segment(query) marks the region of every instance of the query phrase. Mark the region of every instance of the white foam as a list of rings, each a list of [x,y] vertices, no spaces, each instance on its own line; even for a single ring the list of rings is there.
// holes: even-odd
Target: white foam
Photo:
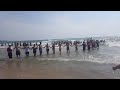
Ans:
[[[120,58],[120,57],[116,57],[116,60],[115,58],[112,60],[101,60],[98,58],[94,58],[90,57],[89,59],[75,59],[61,58],[36,58],[36,59],[41,61],[48,60],[53,60],[51,61],[55,60],[68,62],[66,61],[80,61],[93,62],[101,64],[114,64],[112,63],[116,64],[120,64],[120,60],[117,58]]]
[[[112,42],[110,41],[105,44],[108,45],[110,47],[120,47],[120,42],[115,42],[117,41]]]

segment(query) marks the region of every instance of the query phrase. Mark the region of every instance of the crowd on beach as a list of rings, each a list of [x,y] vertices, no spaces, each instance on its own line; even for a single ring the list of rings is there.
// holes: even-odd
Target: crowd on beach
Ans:
[[[23,43],[23,45],[20,44],[20,45],[17,43],[15,43],[15,45],[13,49],[12,49],[10,44],[9,47],[7,49],[9,59],[12,59],[12,53],[15,49],[16,51],[16,56],[19,57],[20,57],[21,53],[20,49],[24,49],[25,50],[25,54],[27,58],[29,55],[29,50],[33,50],[33,55],[36,56],[37,50],[38,48],[39,50],[40,55],[42,55],[43,48],[46,48],[46,52],[48,56],[49,52],[49,49],[52,48],[53,54],[55,54],[55,47],[58,47],[59,48],[59,52],[61,55],[62,47],[66,47],[67,54],[68,53],[70,53],[70,47],[74,47],[73,46],[75,47],[75,51],[78,51],[78,47],[81,46],[83,47],[83,51],[88,50],[98,49],[99,47],[99,43],[102,42],[106,42],[102,40],[102,41],[90,39],[87,40],[82,41],[84,42],[76,41],[73,42],[69,41],[54,41],[52,42],[52,46],[49,45],[48,43],[44,46],[42,46],[42,42],[38,43],[40,44],[38,46],[37,43],[32,46],[34,47],[30,47],[31,45],[32,44],[28,45],[28,43]]]

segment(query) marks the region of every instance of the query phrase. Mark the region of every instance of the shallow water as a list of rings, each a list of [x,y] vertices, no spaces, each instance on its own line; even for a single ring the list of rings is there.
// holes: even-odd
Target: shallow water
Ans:
[[[66,53],[66,47],[62,48],[62,53],[60,54],[59,55],[58,48],[56,48],[56,54],[54,54],[52,53],[52,49],[50,49],[50,54],[48,55],[46,55],[46,51],[47,50],[43,49],[43,54],[41,57],[38,50],[37,55],[38,56],[34,57],[33,56],[32,50],[30,50],[30,57],[26,58],[24,52],[25,51],[21,49],[21,58],[19,59],[17,59],[15,55],[15,50],[13,53],[13,57],[15,57],[11,60],[8,59],[6,49],[0,49],[0,74],[0,78],[83,78],[88,79],[86,78],[101,79],[118,79],[120,78],[120,74],[118,69],[114,74],[112,69],[113,65],[118,64],[120,64],[120,59],[119,61],[120,56],[120,52],[119,47],[110,47],[101,45],[99,49],[92,50],[83,52],[81,47],[80,46],[78,52],[76,52],[74,47],[71,47],[70,49],[70,53]]]
[[[38,56],[34,57],[33,56],[32,50],[30,50],[30,57],[27,58],[36,58],[38,60],[53,60],[68,61],[88,61],[100,63],[107,63],[120,64],[120,59],[119,61],[120,55],[120,50],[119,50],[120,48],[118,47],[110,47],[101,45],[99,49],[91,50],[90,51],[86,50],[87,51],[83,52],[82,47],[79,47],[79,48],[78,52],[76,52],[74,47],[71,47],[70,49],[70,53],[67,53],[66,51],[66,47],[63,47],[62,49],[62,53],[60,54],[58,50],[58,48],[56,48],[56,53],[54,54],[53,55],[52,50],[50,47],[50,51],[49,55],[46,54],[46,50],[47,49],[43,48],[43,52],[42,56],[39,55],[39,51],[37,51],[37,55]],[[3,60],[8,59],[7,54],[7,53],[6,49],[0,49],[0,60]],[[25,58],[25,53],[23,49],[21,49],[21,58]],[[13,58],[16,59],[17,59],[16,57],[15,50],[13,53]]]

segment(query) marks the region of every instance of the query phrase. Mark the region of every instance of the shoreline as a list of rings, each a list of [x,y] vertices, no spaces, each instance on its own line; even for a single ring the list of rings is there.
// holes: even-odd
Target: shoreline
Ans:
[[[110,64],[100,64],[91,62],[77,61],[56,61],[52,60],[50,61],[46,60],[42,61],[36,60],[9,60],[7,61],[0,61],[0,79],[111,79],[120,78],[120,75],[117,73],[113,74],[112,65]]]

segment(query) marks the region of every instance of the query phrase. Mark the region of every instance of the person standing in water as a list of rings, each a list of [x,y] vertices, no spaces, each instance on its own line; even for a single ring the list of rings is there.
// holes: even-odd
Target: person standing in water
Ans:
[[[36,48],[35,43],[33,47],[32,47],[34,56],[35,58],[37,51],[37,46]]]
[[[42,55],[42,44],[41,46],[42,43],[40,41],[39,48],[40,55]]]
[[[52,46],[53,54],[55,54],[55,43],[53,43]]]
[[[87,41],[87,45],[89,51],[90,49],[90,41]]]
[[[17,58],[20,57],[21,54],[19,48],[17,44],[14,49],[16,49],[16,54]]]
[[[82,45],[83,45],[83,51],[87,50],[86,49],[86,45],[85,40]]]
[[[97,39],[96,42],[97,48],[99,48],[99,41]]]
[[[70,53],[69,41],[68,43],[67,41],[66,46],[67,53]]]
[[[12,59],[12,49],[10,44],[9,47],[7,49],[9,59]]]
[[[29,55],[29,49],[30,49],[28,45],[26,43],[25,48],[25,52],[27,58]]]
[[[77,41],[74,43],[75,47],[75,51],[78,51],[78,46]]]
[[[49,47],[48,42],[45,47],[46,47],[47,56],[49,53]]]
[[[59,46],[58,44],[59,47],[59,51],[61,55],[61,43],[59,41]]]

